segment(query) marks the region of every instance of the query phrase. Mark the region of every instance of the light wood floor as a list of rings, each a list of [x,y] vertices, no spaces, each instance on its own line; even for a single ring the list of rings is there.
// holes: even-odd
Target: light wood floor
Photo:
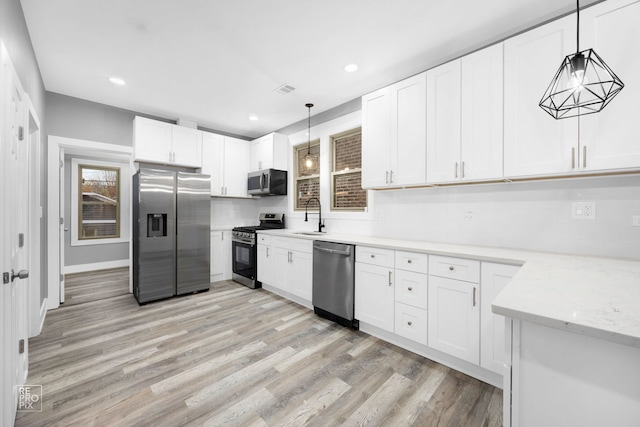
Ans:
[[[112,269],[70,274],[65,275],[65,299],[64,306],[66,307],[77,304],[109,298],[129,293],[129,267],[121,267]]]
[[[263,290],[253,290],[231,282],[214,283],[209,292],[139,306],[130,294],[61,308],[48,313],[42,334],[30,340],[30,369],[28,383],[43,385],[43,411],[39,413],[19,413],[15,426],[138,426],[226,425],[243,426],[351,426],[360,425],[393,426],[498,426],[502,424],[502,392],[498,389],[363,333],[347,329],[318,317],[309,310]]]

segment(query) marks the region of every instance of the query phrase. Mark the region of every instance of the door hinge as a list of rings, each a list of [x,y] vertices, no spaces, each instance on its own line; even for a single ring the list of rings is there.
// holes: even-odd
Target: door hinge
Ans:
[[[22,141],[24,140],[24,128],[23,126],[19,126],[18,131],[18,138],[21,142]]]
[[[65,277],[64,274],[60,274],[60,282],[63,282]]]
[[[19,354],[23,354],[25,350],[25,341],[24,339],[20,339],[19,342],[19,346],[18,348]]]
[[[10,273],[8,272],[3,272],[3,284],[9,284],[10,282]]]
[[[59,162],[59,167],[62,168],[64,167],[64,163],[61,159]]]
[[[63,225],[64,223],[64,218],[62,217],[60,217],[59,220],[60,225]]]

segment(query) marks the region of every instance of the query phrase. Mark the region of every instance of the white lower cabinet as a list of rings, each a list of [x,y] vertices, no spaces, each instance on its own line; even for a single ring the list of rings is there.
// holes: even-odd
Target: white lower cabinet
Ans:
[[[418,308],[413,306],[397,302],[395,304],[395,334],[414,341],[424,345],[427,345],[427,310]]]
[[[478,365],[480,357],[480,330],[479,277],[480,265],[479,261],[437,256],[429,256],[428,310],[428,346],[474,364]],[[470,281],[458,280],[458,277],[462,277]]]
[[[312,298],[312,288],[313,266],[312,258],[313,244],[311,240],[272,236],[271,245],[262,244],[258,240],[258,276],[260,281],[289,294],[296,296],[306,301],[310,302]],[[261,270],[266,262],[271,265],[266,270],[267,275],[264,279]]]
[[[231,231],[215,231],[211,231],[210,248],[210,279],[212,283],[214,282],[231,279],[231,254],[232,250],[231,245]]]
[[[355,318],[360,321],[390,332],[394,332],[394,291],[393,280],[395,251],[381,248],[357,246],[356,251],[355,276],[355,295],[354,310]]]
[[[481,330],[480,337],[481,343],[480,366],[499,374],[503,374],[505,365],[508,361],[505,345],[505,317],[492,313],[491,306],[493,300],[520,268],[519,266],[507,265],[485,262],[481,264],[481,275],[482,297],[480,301],[481,311]]]
[[[367,264],[360,262],[356,262],[355,273],[355,318],[361,321],[389,332],[394,332],[394,298],[393,275],[393,268],[385,266]]]
[[[273,281],[273,254],[271,244],[271,236],[258,234],[257,239],[257,281],[271,284]]]

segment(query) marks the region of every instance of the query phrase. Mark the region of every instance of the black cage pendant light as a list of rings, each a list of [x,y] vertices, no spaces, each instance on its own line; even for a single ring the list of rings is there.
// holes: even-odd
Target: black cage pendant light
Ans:
[[[566,56],[547,89],[539,104],[539,106],[556,119],[572,117],[599,112],[621,91],[624,85],[611,69],[593,49],[580,51],[579,42],[579,13],[579,0],[577,0],[577,49],[577,53]]]
[[[307,153],[304,157],[304,168],[305,172],[316,172],[318,168],[318,157],[311,153],[310,137],[311,135],[310,131],[311,123],[310,119],[311,115],[310,111],[314,104],[310,103],[304,104],[308,109],[308,148]]]

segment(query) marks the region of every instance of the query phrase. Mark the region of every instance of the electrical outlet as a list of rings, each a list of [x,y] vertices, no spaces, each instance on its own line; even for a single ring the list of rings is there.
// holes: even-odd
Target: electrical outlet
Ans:
[[[596,202],[572,202],[572,218],[577,219],[596,220]]]

